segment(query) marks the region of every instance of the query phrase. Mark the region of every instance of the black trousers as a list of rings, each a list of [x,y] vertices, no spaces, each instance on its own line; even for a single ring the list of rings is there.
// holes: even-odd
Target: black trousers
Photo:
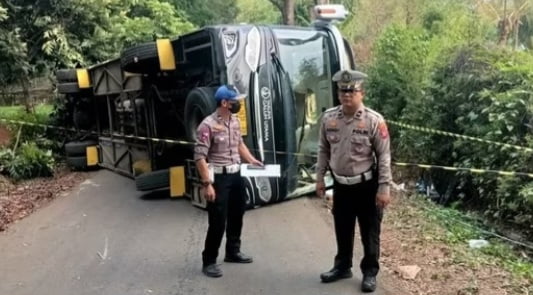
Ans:
[[[215,174],[214,186],[216,194],[216,198],[214,202],[209,202],[207,206],[208,214],[208,229],[206,238],[204,251],[202,252],[203,262],[204,266],[215,263],[224,233],[226,231],[226,254],[234,254],[239,252],[241,242],[240,238],[241,234],[245,209],[245,190],[243,180],[238,172],[233,174]]]
[[[352,267],[355,225],[358,219],[361,239],[363,245],[364,253],[360,266],[361,270],[364,275],[373,276],[377,275],[379,268],[380,240],[381,221],[384,211],[376,206],[377,180],[377,176],[374,176],[371,180],[361,183],[353,185],[344,185],[334,181],[333,208],[332,212],[334,217],[335,231],[338,249],[334,264],[337,269],[348,269]]]

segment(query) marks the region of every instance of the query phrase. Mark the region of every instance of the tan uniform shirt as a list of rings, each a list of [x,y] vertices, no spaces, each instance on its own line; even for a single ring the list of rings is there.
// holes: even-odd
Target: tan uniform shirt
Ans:
[[[239,121],[236,116],[232,115],[230,121],[225,121],[219,116],[217,112],[214,113],[205,118],[197,129],[197,138],[194,153],[194,160],[205,159],[210,163],[216,166],[225,166],[235,164],[239,164],[241,161],[238,148],[242,141]]]
[[[379,193],[389,193],[389,186],[392,180],[391,172],[390,141],[387,127],[383,118],[380,114],[363,106],[351,117],[346,117],[342,111],[342,105],[327,110],[324,114],[320,127],[317,172],[317,180],[322,182],[328,167],[339,176],[355,176],[367,171],[369,171],[377,160],[378,172]]]

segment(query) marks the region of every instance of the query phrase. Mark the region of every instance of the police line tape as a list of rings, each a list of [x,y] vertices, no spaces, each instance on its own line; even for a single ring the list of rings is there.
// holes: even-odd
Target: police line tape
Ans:
[[[497,174],[503,176],[523,176],[533,178],[533,173],[518,172],[510,171],[504,171],[485,169],[466,168],[462,167],[457,167],[445,166],[433,165],[413,163],[394,162],[391,164],[398,166],[405,166],[403,167],[412,166],[417,167],[425,169],[440,169],[450,171],[463,171],[472,173],[477,174],[488,174],[486,173]]]
[[[10,119],[0,118],[0,122],[4,122],[8,123],[17,124],[36,127],[41,127],[45,129],[57,129],[65,131],[87,133],[95,135],[99,135],[99,133],[92,131],[80,129],[71,128],[67,128],[59,126],[45,124],[28,122]],[[189,145],[193,145],[196,143],[184,141],[171,139],[165,139],[148,137],[131,135],[122,134],[116,133],[104,133],[101,135],[107,136],[111,136],[115,137],[133,139],[137,139],[146,141],[161,142],[176,144]]]
[[[390,125],[394,125],[405,128],[419,131],[423,132],[436,134],[453,137],[466,140],[470,140],[480,142],[506,147],[528,152],[533,153],[533,148],[526,147],[499,142],[478,138],[449,132],[425,127],[416,126],[390,120],[386,120]]]
[[[491,170],[487,169],[481,169],[458,167],[445,166],[422,164],[414,163],[392,162],[393,165],[400,166],[412,166],[427,169],[440,169],[450,171],[462,171],[480,174],[495,174],[503,176],[523,176],[533,178],[533,173],[529,173],[508,171]],[[148,137],[131,135],[127,135],[115,133],[111,134],[105,134],[103,135],[118,137],[118,138],[135,139],[146,141],[161,142],[172,144],[193,145],[196,143],[186,141],[170,139],[165,139]],[[16,120],[0,118],[0,122],[5,122],[14,124],[18,124],[30,126],[35,126],[45,128],[56,129],[74,132],[84,132],[97,135],[99,134],[93,131],[81,130],[73,128],[67,128],[59,126],[28,122]],[[266,150],[265,153],[272,153],[280,155],[289,155],[313,158],[317,158],[317,156],[308,154]]]

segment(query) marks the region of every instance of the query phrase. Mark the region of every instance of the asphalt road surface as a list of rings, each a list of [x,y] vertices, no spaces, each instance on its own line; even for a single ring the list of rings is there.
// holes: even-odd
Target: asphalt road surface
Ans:
[[[318,199],[302,198],[248,211],[245,216],[242,251],[255,257],[253,264],[227,264],[219,257],[224,276],[216,279],[205,277],[201,272],[201,254],[207,226],[207,212],[192,206],[188,199],[169,199],[166,193],[144,195],[136,191],[133,181],[102,169],[68,195],[62,196],[30,216],[11,226],[7,232],[0,234],[0,294],[12,295],[39,294],[69,295],[74,294],[129,294],[214,294],[218,295],[257,294],[360,294],[359,288],[361,277],[358,269],[354,268],[354,278],[327,284],[320,283],[319,274],[332,266],[335,247],[331,218]],[[384,289],[384,282],[380,281],[380,287],[374,294],[398,294]],[[354,265],[358,265],[359,257],[355,258]]]

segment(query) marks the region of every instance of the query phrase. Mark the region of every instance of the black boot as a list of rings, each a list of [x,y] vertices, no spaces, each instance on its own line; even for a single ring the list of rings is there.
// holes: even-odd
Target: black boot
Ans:
[[[327,283],[336,281],[340,279],[351,278],[353,275],[350,269],[348,269],[342,270],[334,267],[334,268],[327,272],[322,273],[320,276],[322,282]]]
[[[237,263],[251,263],[253,262],[253,258],[250,256],[246,255],[241,252],[238,252],[234,254],[226,254],[224,261],[226,262]]]
[[[220,268],[215,264],[211,264],[203,266],[202,271],[206,276],[215,278],[217,277],[221,277],[223,274]]]
[[[363,279],[361,287],[361,290],[364,292],[374,292],[376,288],[376,277],[374,276],[364,276]]]

